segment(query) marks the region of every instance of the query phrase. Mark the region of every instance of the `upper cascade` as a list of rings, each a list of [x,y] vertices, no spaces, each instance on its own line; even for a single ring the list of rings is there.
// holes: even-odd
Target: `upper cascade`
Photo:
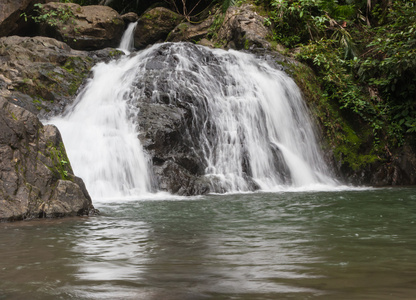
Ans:
[[[94,67],[93,77],[79,95],[73,107],[69,108],[65,115],[50,121],[58,126],[62,133],[75,173],[84,179],[93,198],[135,196],[152,191],[162,190],[185,195],[212,192],[241,192],[259,189],[271,190],[319,185],[337,185],[323,158],[317,141],[314,127],[299,89],[291,78],[282,71],[263,60],[247,53],[208,48],[188,43],[163,43],[107,64],[102,63]]]
[[[133,22],[135,23],[130,23],[127,28],[123,34],[120,42],[119,49],[123,51],[127,54],[131,54],[129,53],[134,50],[134,31],[137,25],[137,22]]]

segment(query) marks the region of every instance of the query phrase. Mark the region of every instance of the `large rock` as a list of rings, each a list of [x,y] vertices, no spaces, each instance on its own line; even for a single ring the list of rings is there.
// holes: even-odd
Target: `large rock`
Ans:
[[[181,195],[194,195],[212,192],[225,192],[224,185],[216,183],[214,178],[205,176],[207,165],[205,141],[209,143],[217,141],[217,130],[208,101],[213,101],[197,88],[201,85],[201,78],[195,74],[202,69],[207,68],[213,79],[218,81],[216,88],[225,91],[227,84],[227,76],[221,66],[222,62],[220,57],[204,48],[188,43],[178,44],[168,43],[152,48],[146,59],[145,69],[138,74],[135,85],[136,89],[131,92],[134,97],[134,103],[139,109],[137,121],[142,133],[139,137],[144,148],[153,160],[152,173],[156,179],[158,189]],[[192,62],[188,69],[179,67],[181,63],[177,56],[189,57]],[[259,187],[248,177],[247,181],[253,190]],[[241,168],[247,170],[247,164]]]
[[[270,48],[270,44],[267,40],[266,37],[271,34],[271,30],[264,25],[265,18],[259,15],[254,9],[253,5],[249,4],[245,4],[239,7],[232,6],[228,8],[223,23],[220,28],[217,35],[216,42],[223,45],[225,48],[242,49],[249,49],[253,47],[262,48]]]
[[[24,37],[13,36],[0,38],[0,95],[45,119],[49,115],[61,114],[66,106],[72,102],[79,87],[83,81],[88,75],[91,68],[96,62],[107,59],[115,54],[119,56],[120,52],[110,48],[92,52],[85,52],[73,50],[66,44],[51,38],[41,37]]]
[[[175,27],[169,34],[166,40],[172,42],[179,42],[183,41],[192,42],[197,42],[206,37],[212,24],[215,18],[212,16],[202,22],[197,24],[193,24],[189,22],[182,23]]]
[[[2,0],[0,3],[0,37],[15,34],[23,27],[25,27],[27,24],[21,16],[24,12],[28,16],[33,8],[33,5],[37,3],[43,3],[50,2],[50,0]]]
[[[157,42],[161,42],[165,41],[169,33],[179,24],[185,19],[180,15],[168,9],[161,7],[157,7],[146,12],[139,18],[134,35],[134,47],[138,49],[142,49],[149,45]]]
[[[58,217],[72,215],[87,215],[93,208],[90,197],[81,179],[74,176],[73,172],[66,154],[59,131],[52,125],[43,126],[34,114],[0,97],[0,221],[7,221],[43,217]]]
[[[51,16],[41,23],[41,28],[40,33],[46,36],[53,37],[68,44],[71,48],[81,50],[95,50],[107,47],[117,47],[119,43],[125,27],[124,21],[118,13],[110,7],[98,5],[86,6],[82,6],[72,3],[63,3],[53,2],[42,6],[40,14]]]

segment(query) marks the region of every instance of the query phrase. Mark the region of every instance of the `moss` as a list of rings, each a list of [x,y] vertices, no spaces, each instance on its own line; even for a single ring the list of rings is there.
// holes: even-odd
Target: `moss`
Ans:
[[[68,91],[68,95],[72,96],[75,95],[84,78],[86,77],[90,69],[90,66],[86,65],[85,61],[82,59],[78,57],[68,57],[68,58],[62,68],[72,75],[69,81]]]
[[[337,103],[333,103],[323,92],[317,79],[312,70],[308,67],[300,63],[290,62],[282,64],[295,81],[302,91],[314,118],[315,117],[321,126],[325,142],[323,146],[327,150],[333,151],[335,158],[343,164],[345,164],[355,171],[381,159],[377,153],[373,153],[374,149],[371,144],[372,138],[372,130],[367,126],[357,124],[357,120],[350,120],[339,107]]]
[[[249,50],[250,46],[250,44],[249,40],[245,39],[244,40],[244,48],[245,50]]]
[[[123,54],[124,56],[124,52],[123,52],[119,50],[112,50],[109,52],[109,56],[113,58],[122,56]]]
[[[12,111],[11,114],[11,115],[14,120],[17,121],[18,119]]]
[[[55,174],[62,179],[66,180],[70,180],[71,178],[68,173],[72,170],[71,169],[65,148],[62,142],[57,146],[57,147],[51,143],[47,144],[47,148],[50,154],[50,158],[51,158],[53,163],[53,167],[47,167]]]

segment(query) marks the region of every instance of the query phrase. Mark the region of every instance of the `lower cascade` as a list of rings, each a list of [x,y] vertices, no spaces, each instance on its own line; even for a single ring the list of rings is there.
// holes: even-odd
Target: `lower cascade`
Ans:
[[[162,43],[113,61],[96,65],[93,69],[93,75],[66,113],[49,121],[60,128],[74,172],[83,178],[92,198],[110,198],[133,197],[161,190],[187,195],[214,192],[238,192],[258,190],[274,190],[322,185],[336,185],[319,149],[313,124],[299,90],[294,81],[277,67],[253,55],[240,52],[208,48],[187,43]]]

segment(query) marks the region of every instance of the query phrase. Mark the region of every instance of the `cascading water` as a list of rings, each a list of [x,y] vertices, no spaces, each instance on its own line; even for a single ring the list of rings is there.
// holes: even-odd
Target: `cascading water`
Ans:
[[[211,192],[224,192],[247,191],[260,188],[266,190],[322,184],[335,185],[318,147],[312,123],[298,88],[292,79],[266,62],[251,55],[235,51],[214,50],[186,43],[166,43],[152,46],[148,49],[106,64],[102,63],[93,68],[93,77],[80,94],[74,104],[63,116],[49,121],[60,128],[75,173],[83,178],[93,198],[136,196],[151,191],[156,184],[153,180],[150,160],[139,141],[139,137],[140,101],[147,101],[171,107],[180,105],[184,112],[182,117],[186,125],[183,134],[192,146],[195,155],[199,157],[204,169],[203,177],[209,183]]]
[[[130,23],[127,28],[123,34],[123,35],[120,42],[119,49],[124,51],[126,54],[130,54],[130,53],[134,48],[134,41],[133,36],[134,38],[134,32],[137,25],[137,22],[133,22],[135,23]]]

